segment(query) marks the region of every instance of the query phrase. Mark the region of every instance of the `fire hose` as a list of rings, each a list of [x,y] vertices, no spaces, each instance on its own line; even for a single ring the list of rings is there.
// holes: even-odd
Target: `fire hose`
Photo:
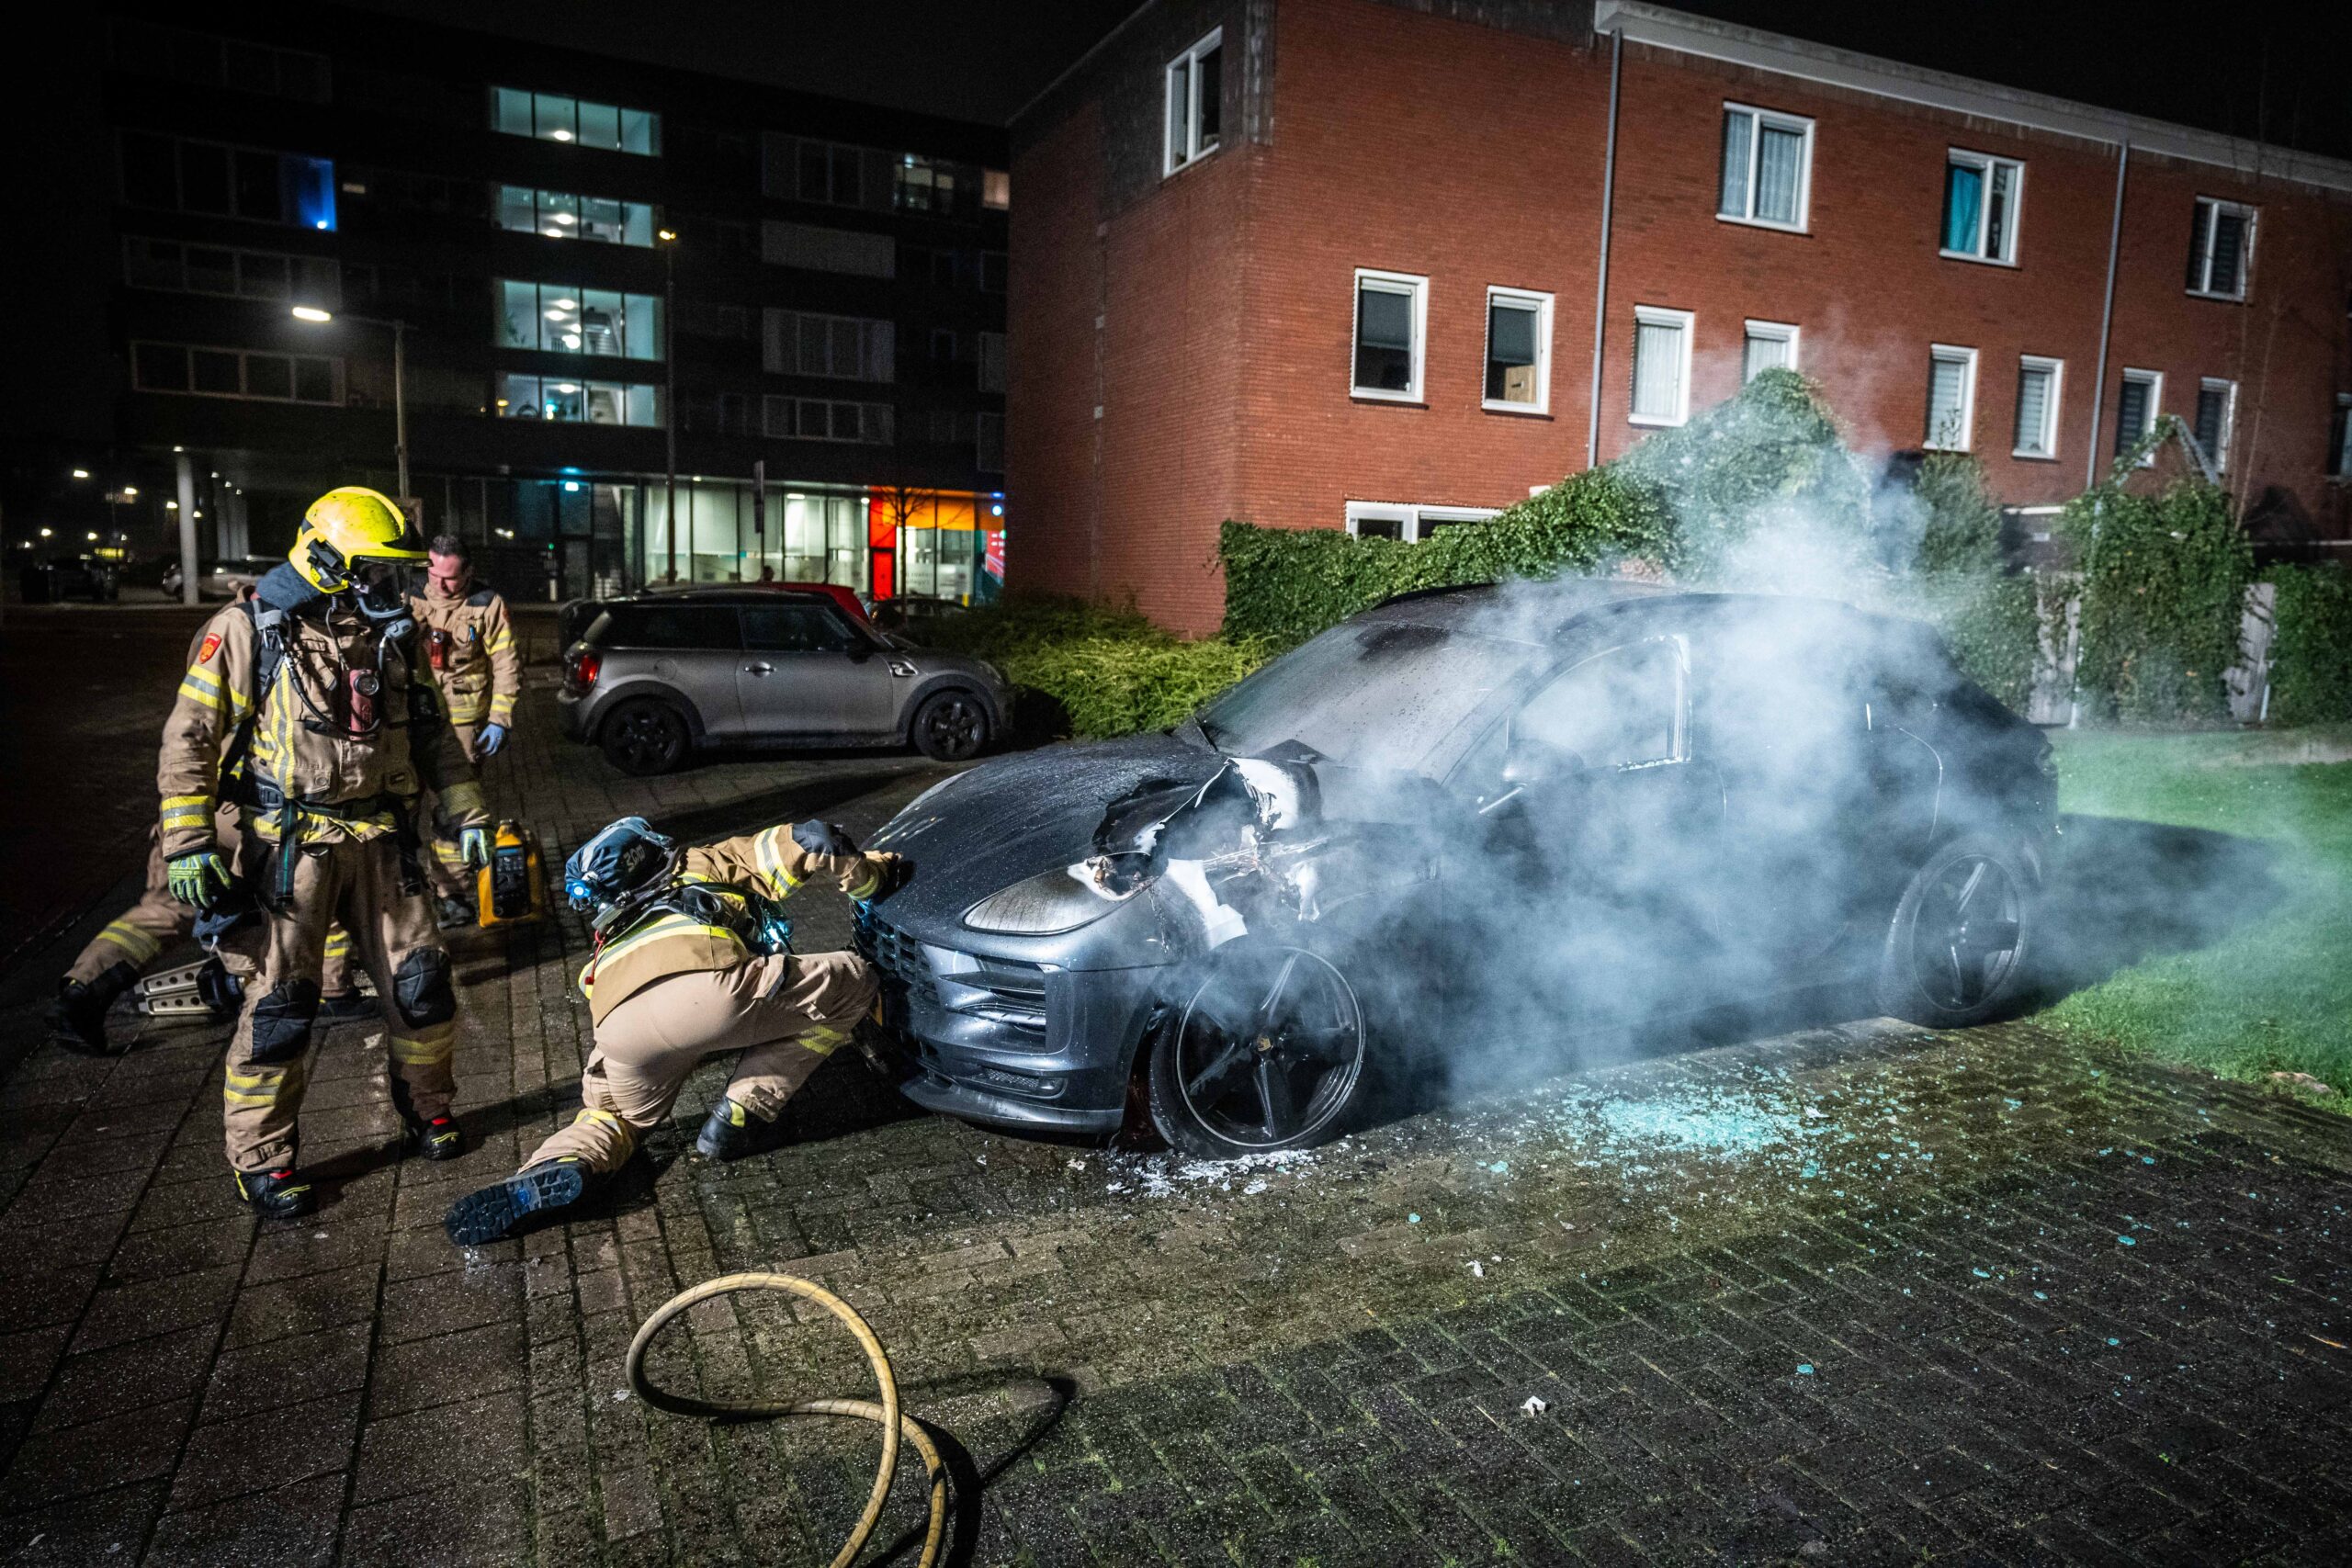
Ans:
[[[934,1568],[943,1545],[946,1514],[947,1474],[940,1451],[922,1426],[901,1413],[894,1373],[886,1351],[865,1320],[845,1302],[811,1281],[777,1272],[745,1272],[716,1278],[679,1293],[653,1312],[638,1329],[625,1359],[628,1384],[641,1401],[669,1414],[729,1421],[811,1416],[855,1418],[874,1422],[883,1427],[883,1444],[874,1487],[859,1518],[831,1567],[849,1568],[875,1530],[894,1481],[902,1435],[922,1456],[930,1481],[928,1529],[917,1568]],[[708,1400],[670,1393],[655,1386],[645,1372],[644,1359],[650,1342],[668,1323],[703,1301],[744,1291],[775,1291],[800,1297],[825,1308],[847,1327],[867,1357],[877,1380],[880,1403],[861,1399],[816,1399],[800,1401]]]

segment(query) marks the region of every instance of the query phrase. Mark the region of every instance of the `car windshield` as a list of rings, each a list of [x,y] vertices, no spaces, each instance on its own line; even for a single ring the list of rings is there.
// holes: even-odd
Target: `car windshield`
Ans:
[[[1300,742],[1325,757],[1353,766],[1431,772],[1443,768],[1441,746],[1491,694],[1527,673],[1544,653],[1538,646],[1423,625],[1382,621],[1336,626],[1249,677],[1203,708],[1195,719],[1208,743],[1233,756],[1261,756],[1287,741]]]

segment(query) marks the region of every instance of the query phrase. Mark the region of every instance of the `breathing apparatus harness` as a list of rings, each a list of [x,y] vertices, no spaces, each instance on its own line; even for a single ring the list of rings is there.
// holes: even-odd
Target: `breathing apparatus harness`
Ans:
[[[657,919],[672,915],[731,932],[750,952],[762,955],[790,953],[792,925],[777,901],[736,886],[685,879],[678,873],[679,847],[674,840],[655,831],[642,817],[629,817],[614,821],[576,850],[566,864],[565,892],[569,904],[589,919],[593,952],[582,978],[591,983],[605,950]]]

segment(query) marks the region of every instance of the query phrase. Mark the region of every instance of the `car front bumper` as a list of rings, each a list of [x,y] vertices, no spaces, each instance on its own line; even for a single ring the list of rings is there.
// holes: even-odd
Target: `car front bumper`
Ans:
[[[896,1085],[910,1100],[928,1110],[1012,1130],[1102,1134],[1117,1131],[1125,1119],[1130,1071],[1158,992],[1159,968],[1069,971],[991,958],[928,942],[889,925],[869,909],[858,919],[857,947],[876,965],[882,981],[883,1018]]]

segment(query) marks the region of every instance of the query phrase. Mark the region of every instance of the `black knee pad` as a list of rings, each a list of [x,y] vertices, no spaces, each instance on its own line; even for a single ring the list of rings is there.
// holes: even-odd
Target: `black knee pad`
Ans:
[[[457,1000],[451,980],[449,957],[444,949],[422,948],[410,953],[394,975],[394,1001],[402,1020],[412,1027],[424,1027],[450,1021],[456,1015]]]
[[[322,995],[319,984],[315,979],[299,978],[287,981],[258,999],[252,1012],[250,1060],[256,1064],[277,1064],[300,1059],[306,1051]]]

